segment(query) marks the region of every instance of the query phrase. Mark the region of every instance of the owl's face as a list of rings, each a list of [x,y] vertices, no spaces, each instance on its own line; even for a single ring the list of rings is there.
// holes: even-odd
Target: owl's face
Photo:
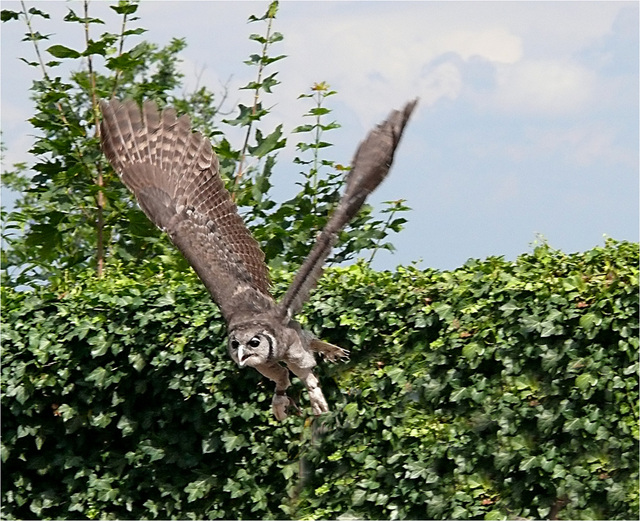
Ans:
[[[231,358],[241,367],[247,366],[252,367],[262,364],[273,358],[276,347],[276,339],[272,332],[262,327],[251,326],[251,327],[233,330],[229,335],[228,347]]]

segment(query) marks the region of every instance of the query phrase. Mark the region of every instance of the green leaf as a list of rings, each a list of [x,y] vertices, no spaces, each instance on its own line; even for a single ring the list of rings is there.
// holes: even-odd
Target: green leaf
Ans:
[[[82,56],[81,53],[72,49],[62,45],[54,45],[47,48],[47,51],[53,56],[60,59],[65,58],[78,58]]]
[[[16,387],[14,393],[14,395],[19,404],[24,405],[28,399],[30,395],[30,394],[27,390],[23,385],[19,385],[21,386]]]
[[[499,307],[505,317],[509,316],[515,312],[521,309],[522,306],[516,302],[512,300]]]
[[[578,376],[577,375],[575,382],[577,387],[584,390],[597,384],[598,379],[589,373],[584,373]]]
[[[249,148],[250,153],[255,157],[260,158],[276,150],[284,147],[286,143],[286,139],[280,139],[282,136],[282,125],[278,125],[272,133],[263,138],[261,133],[257,130],[256,135],[257,146]]]
[[[580,317],[579,322],[580,327],[588,331],[592,330],[595,327],[600,325],[603,319],[597,313],[593,312],[588,312]]]
[[[316,107],[309,110],[309,115],[316,116],[320,116],[328,114],[332,111],[331,110],[325,107]]]
[[[348,418],[352,419],[356,417],[358,414],[358,407],[357,403],[349,403],[344,407],[344,411]]]
[[[104,385],[107,380],[110,373],[106,369],[102,367],[98,367],[87,376],[86,380],[95,383],[98,388],[104,387]],[[102,356],[100,355],[93,355],[96,356]]]
[[[50,15],[49,14],[38,9],[34,7],[30,7],[32,8],[29,8],[28,13],[35,16],[39,16],[46,19],[50,19]]]
[[[135,432],[138,426],[138,422],[132,420],[126,416],[121,416],[117,424],[117,428],[122,431],[122,436],[128,436]]]
[[[62,19],[66,22],[77,22],[84,25],[91,24],[105,24],[101,19],[89,17],[81,17],[77,16],[73,10],[69,8],[67,15]]]
[[[88,340],[88,344],[92,346],[91,355],[94,357],[99,357],[104,355],[108,352],[109,345],[103,333],[99,333],[98,335],[92,337]]]
[[[353,493],[351,499],[351,504],[356,507],[361,505],[363,504],[365,500],[367,495],[367,491],[362,489],[356,489]]]
[[[19,12],[5,9],[0,10],[0,19],[3,23],[4,22],[11,20],[15,20],[19,19]]]
[[[117,5],[113,6],[108,6],[112,9],[117,13],[123,15],[130,15],[136,12],[138,8],[138,4],[133,2],[126,2],[120,1]]]
[[[523,325],[523,329],[527,332],[541,332],[544,326],[543,322],[539,316],[531,315],[524,315],[520,320],[521,324]]]
[[[130,353],[129,356],[129,362],[136,371],[140,372],[146,366],[146,361],[143,355],[139,353]]]
[[[212,485],[212,481],[211,478],[202,478],[194,481],[188,484],[184,489],[187,494],[187,502],[193,502],[206,496],[211,489]]]
[[[51,35],[44,35],[38,31],[34,31],[36,32],[29,33],[24,37],[22,41],[29,41],[36,42],[44,40],[48,40]],[[35,63],[39,63],[37,62],[32,62]]]
[[[243,434],[236,435],[227,432],[222,435],[221,438],[224,444],[226,452],[237,450],[247,444],[246,440]]]
[[[529,472],[532,468],[537,467],[539,463],[538,461],[538,457],[536,456],[532,456],[527,458],[526,458],[520,463],[519,468],[521,470],[525,472]]]
[[[295,127],[292,131],[294,133],[301,133],[308,132],[312,131],[315,127],[315,125],[307,124],[309,125],[303,125]]]
[[[467,397],[467,389],[463,388],[455,390],[451,393],[449,398],[451,402],[457,402]]]
[[[166,293],[158,298],[155,302],[155,306],[160,307],[170,307],[175,305],[175,296],[171,293]]]
[[[478,343],[472,342],[463,347],[462,352],[463,356],[470,359],[474,358],[483,352],[482,348]]]

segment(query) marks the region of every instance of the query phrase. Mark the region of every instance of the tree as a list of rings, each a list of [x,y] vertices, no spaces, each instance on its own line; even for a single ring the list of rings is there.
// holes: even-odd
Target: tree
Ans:
[[[42,77],[33,84],[35,112],[30,121],[39,134],[30,151],[36,159],[32,166],[21,165],[3,175],[3,184],[21,194],[12,213],[4,214],[2,266],[6,283],[21,285],[53,283],[71,273],[91,268],[100,277],[110,262],[122,263],[157,271],[158,263],[184,270],[186,263],[139,209],[104,158],[99,147],[99,98],[154,99],[161,106],[170,105],[190,116],[195,127],[213,140],[221,163],[221,173],[256,238],[263,244],[269,264],[294,268],[306,254],[316,233],[322,228],[344,182],[345,166],[320,158],[320,151],[331,144],[321,140],[322,134],[339,126],[336,122],[325,124],[322,118],[331,112],[323,104],[327,97],[336,93],[320,82],[305,97],[313,98],[316,104],[305,116],[315,118],[315,124],[298,126],[293,133],[312,132],[311,142],[296,145],[301,153],[313,152],[313,160],[296,158],[296,162],[306,168],[298,195],[278,206],[271,195],[270,177],[276,164],[277,152],[287,144],[281,124],[268,133],[260,125],[268,110],[261,101],[279,82],[273,65],[285,57],[271,54],[272,47],[284,37],[272,29],[279,3],[271,1],[263,17],[250,16],[248,21],[264,25],[264,34],[250,34],[250,39],[262,46],[260,54],[252,54],[246,63],[256,68],[256,79],[242,87],[254,93],[252,106],[238,105],[236,118],[220,121],[220,105],[227,98],[202,87],[186,95],[181,93],[182,76],[177,67],[186,42],[176,38],[163,48],[138,38],[146,31],[138,25],[137,2],[122,0],[110,7],[122,18],[119,30],[92,36],[105,21],[90,16],[87,0],[80,15],[70,8],[64,20],[84,32],[85,48],[74,49],[52,42],[36,28],[37,21],[50,15],[35,7],[27,8],[23,1],[21,11],[2,10],[2,21],[22,20],[28,29],[25,40],[32,42],[36,60],[21,59],[41,72]],[[374,219],[369,206],[343,233],[333,261],[349,260],[364,249],[393,248],[392,244],[382,242],[390,231],[399,231],[405,220],[394,215],[407,209],[401,202],[393,202],[386,210],[390,218],[384,221]],[[241,147],[229,143],[221,128],[223,124],[239,126],[247,130]],[[62,63],[74,62],[73,73],[56,75]],[[324,178],[318,173],[322,167],[329,171]]]

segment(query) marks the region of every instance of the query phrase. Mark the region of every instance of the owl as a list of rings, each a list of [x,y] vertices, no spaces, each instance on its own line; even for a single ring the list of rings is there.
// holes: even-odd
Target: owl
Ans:
[[[388,172],[401,136],[417,100],[407,103],[402,110],[393,110],[385,121],[372,130],[358,148],[347,176],[343,195],[280,302],[276,302],[270,293],[270,279],[263,252],[245,225],[219,173],[219,164],[211,144],[202,134],[192,131],[189,116],[177,117],[176,111],[170,108],[160,111],[155,103],[147,100],[140,108],[133,100],[100,102],[102,117],[100,129],[102,150],[124,184],[133,192],[140,207],[153,223],[166,233],[193,268],[218,306],[226,322],[230,357],[240,367],[252,367],[276,384],[271,408],[277,420],[283,420],[295,405],[286,393],[290,383],[290,371],[302,381],[307,388],[313,415],[320,415],[329,409],[314,371],[317,353],[330,361],[344,360],[349,356],[346,350],[321,340],[302,328],[294,319],[322,274],[323,265],[344,226],[356,215],[367,197],[381,182]]]

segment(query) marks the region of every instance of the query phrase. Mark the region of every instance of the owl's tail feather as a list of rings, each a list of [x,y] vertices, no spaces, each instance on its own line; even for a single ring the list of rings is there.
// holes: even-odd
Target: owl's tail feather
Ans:
[[[310,342],[310,347],[314,352],[318,352],[326,359],[331,362],[343,361],[347,361],[350,355],[349,351],[335,345],[316,339],[312,339]]]

